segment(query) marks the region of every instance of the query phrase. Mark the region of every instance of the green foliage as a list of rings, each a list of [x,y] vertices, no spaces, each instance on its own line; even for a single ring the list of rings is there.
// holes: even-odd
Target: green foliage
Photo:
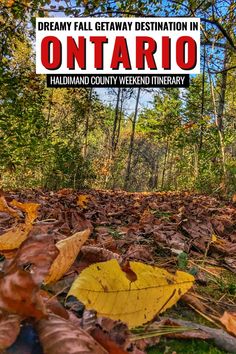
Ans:
[[[46,188],[51,189],[56,189],[60,186],[61,187],[67,187],[80,188],[84,186],[84,181],[90,179],[93,175],[89,166],[89,162],[84,160],[81,155],[80,151],[79,146],[75,144],[56,143],[51,150],[51,154],[53,161],[51,160],[45,170],[44,168],[43,174],[45,182],[44,184]]]
[[[188,261],[188,256],[185,252],[181,252],[178,256],[177,258],[178,262],[178,268],[181,270],[185,270],[187,269]]]
[[[167,354],[171,354],[175,352],[179,354],[185,354],[186,352],[189,354],[218,354],[225,353],[225,351],[223,351],[215,347],[212,342],[200,340],[188,340],[166,339],[162,339],[160,343],[155,347],[151,348],[148,350],[148,354],[161,354],[165,353]]]

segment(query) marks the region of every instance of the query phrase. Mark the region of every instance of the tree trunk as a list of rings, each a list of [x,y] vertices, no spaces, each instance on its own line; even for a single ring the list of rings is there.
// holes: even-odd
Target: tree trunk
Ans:
[[[88,148],[88,141],[89,123],[89,119],[91,114],[92,98],[92,88],[90,88],[88,103],[88,110],[86,114],[85,126],[84,137],[84,143],[83,150],[82,154],[85,160],[87,158]]]
[[[48,117],[47,115],[46,130],[45,134],[46,138],[48,136],[49,126],[50,124],[51,110],[53,102],[53,95],[54,91],[52,87],[50,98],[49,101]]]
[[[193,148],[194,150],[193,160],[194,168],[194,184],[196,184],[199,174],[199,148],[198,144],[194,144]]]
[[[169,155],[169,141],[167,140],[166,148],[165,151],[164,162],[162,174],[161,188],[163,191],[165,176],[166,168],[168,153]]]
[[[154,160],[152,166],[152,170],[151,172],[152,174],[149,182],[149,186],[151,190],[156,190],[158,185],[158,176],[159,168],[158,159]]]
[[[217,118],[216,122],[218,130],[221,132],[223,131],[223,118],[225,102],[225,97],[227,81],[227,73],[229,73],[225,70],[227,66],[228,59],[228,55],[227,50],[225,50],[224,59],[223,71],[221,75],[221,85],[220,83],[221,89],[219,97],[219,103],[218,107]]]
[[[118,144],[120,135],[121,123],[122,119],[123,103],[124,102],[123,97],[123,91],[121,88],[121,95],[120,104],[120,108],[118,114],[118,123],[117,123],[118,125],[117,130],[115,134],[114,141],[114,150],[116,151]]]
[[[205,76],[206,58],[206,49],[204,44],[204,49],[203,66],[202,83],[202,89],[201,106],[201,120],[203,120],[204,111],[205,101]],[[203,127],[204,127],[203,122],[201,122],[200,127],[200,139],[199,148],[199,152],[201,152],[203,143],[203,136],[204,132]]]
[[[169,190],[172,184],[173,167],[173,153],[174,152],[170,151],[168,165],[169,169],[168,167],[168,173],[167,180],[168,188]]]
[[[227,71],[226,71],[222,73],[221,88],[219,104],[218,109],[218,113],[217,110],[215,96],[214,92],[214,88],[210,73],[209,73],[211,92],[212,99],[214,111],[215,121],[216,126],[218,131],[220,146],[222,165],[223,172],[222,185],[222,189],[225,189],[226,185],[226,181],[227,173],[226,169],[225,152],[225,148],[223,130],[223,117],[225,101],[225,95],[227,80]],[[226,67],[227,63],[227,53],[225,52],[224,64],[224,68]]]
[[[138,108],[140,96],[141,88],[138,88],[137,96],[136,101],[134,116],[132,123],[132,130],[130,138],[130,142],[129,149],[127,165],[126,174],[124,184],[124,189],[127,189],[130,178],[131,166],[132,155],[133,155],[134,140],[136,125],[138,113]]]
[[[114,158],[114,156],[116,149],[116,141],[117,127],[119,116],[119,104],[120,100],[121,88],[118,88],[117,98],[116,103],[115,114],[113,126],[112,140],[111,142],[112,158]]]

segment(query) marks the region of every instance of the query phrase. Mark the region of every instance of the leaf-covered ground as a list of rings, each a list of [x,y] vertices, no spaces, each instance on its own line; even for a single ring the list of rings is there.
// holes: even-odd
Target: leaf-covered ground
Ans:
[[[0,234],[4,234],[10,229],[20,225],[25,228],[25,214],[24,210],[16,217],[15,213],[17,202],[39,203],[37,215],[29,231],[31,236],[44,235],[55,242],[61,241],[78,232],[90,228],[91,235],[82,248],[76,260],[63,278],[54,284],[45,286],[45,290],[64,303],[66,295],[74,279],[83,269],[96,262],[117,258],[123,262],[133,260],[161,267],[173,272],[177,269],[189,272],[195,276],[196,282],[190,293],[186,294],[178,304],[163,314],[165,318],[188,321],[212,327],[228,329],[229,333],[236,335],[236,321],[232,323],[232,318],[227,317],[223,326],[220,320],[224,313],[231,314],[236,312],[236,211],[234,203],[208,196],[185,193],[128,193],[121,191],[105,191],[101,190],[75,191],[66,189],[56,192],[45,192],[38,190],[19,191],[3,193],[8,204],[13,206],[13,211],[5,210],[0,213]],[[179,342],[165,338],[158,344],[158,339],[142,339],[144,343],[137,346],[135,350],[147,350],[146,345],[157,344],[156,349],[152,349],[152,353],[168,353],[175,350],[172,343],[176,343],[176,353],[182,353],[181,345],[189,347],[189,353],[203,353],[205,349],[201,349],[195,342],[189,342],[189,338],[202,338],[203,348],[212,348],[203,339],[208,339],[202,334],[192,334],[193,330],[184,334],[172,334]],[[67,308],[83,320],[86,313],[79,302],[73,299],[67,303]],[[16,250],[1,252],[6,258],[11,260],[15,256]],[[140,329],[140,337],[145,336],[145,329]],[[213,349],[211,353],[221,353],[220,349]],[[227,324],[231,320],[230,331]],[[179,337],[183,337],[186,341],[180,341]],[[227,349],[227,344],[222,346]]]

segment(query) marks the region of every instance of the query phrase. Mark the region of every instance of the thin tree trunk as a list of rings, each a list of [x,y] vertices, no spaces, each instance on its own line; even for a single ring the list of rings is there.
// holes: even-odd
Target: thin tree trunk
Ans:
[[[222,164],[223,174],[222,187],[225,188],[227,171],[226,170],[225,149],[223,130],[223,119],[224,102],[219,102],[218,114],[217,112],[216,101],[215,99],[214,88],[210,73],[209,72],[210,83],[211,93],[214,111],[215,121],[216,126],[218,131],[220,146]],[[223,97],[221,94],[221,100],[226,98],[225,97],[225,91],[227,79],[227,74],[226,77],[222,77],[222,83],[224,83],[225,89],[223,86]],[[221,90],[222,92],[222,88],[221,86]]]
[[[205,76],[206,58],[206,49],[204,44],[204,49],[203,66],[202,83],[202,89],[201,106],[201,120],[203,120],[204,109],[205,103]],[[199,149],[199,153],[202,149],[203,141],[203,133],[204,135],[203,126],[203,122],[201,122],[200,129],[200,138]]]
[[[193,157],[194,161],[193,160],[194,166],[194,178],[195,184],[197,180],[199,175],[199,149],[198,144],[194,144],[193,149],[194,149],[194,153]]]
[[[164,162],[162,174],[161,189],[163,189],[164,185],[165,175],[166,169],[167,159],[169,152],[169,142],[167,139],[166,149],[165,151]]]
[[[217,124],[218,130],[222,132],[223,130],[223,118],[225,102],[225,97],[227,81],[227,71],[225,71],[226,67],[227,67],[228,55],[227,50],[225,50],[223,72],[221,78],[222,76],[221,83],[221,89],[220,93],[218,110],[217,115]]]
[[[91,114],[92,96],[92,88],[90,88],[88,104],[89,104],[88,108],[88,112],[87,110],[86,115],[85,127],[84,136],[84,141],[83,152],[82,154],[85,160],[87,158],[88,148],[88,139],[89,123],[89,119]]]
[[[114,141],[114,150],[116,151],[118,144],[120,135],[121,123],[122,119],[123,103],[124,99],[123,101],[123,91],[121,88],[121,95],[120,104],[120,108],[118,114],[118,125],[117,130],[115,134]]]
[[[48,134],[50,121],[51,114],[51,110],[53,101],[53,91],[54,93],[53,87],[51,92],[49,106],[48,113],[46,125],[46,130],[45,135],[47,138]]]
[[[172,183],[172,176],[173,172],[172,174],[173,168],[173,153],[174,152],[170,151],[168,164],[169,168],[168,170],[168,174],[167,181],[169,190],[170,188],[170,187]]]
[[[116,103],[115,114],[113,126],[112,140],[111,143],[112,156],[114,159],[114,154],[116,150],[116,145],[115,143],[116,139],[117,127],[119,116],[119,104],[120,100],[121,88],[118,88],[117,99]]]
[[[131,162],[133,153],[134,141],[136,125],[138,113],[138,108],[140,96],[141,88],[138,88],[137,96],[136,101],[134,116],[132,123],[132,130],[130,138],[130,142],[129,149],[127,165],[126,174],[124,184],[124,189],[127,189],[130,178],[131,166]]]
[[[158,181],[158,176],[159,168],[158,159],[154,160],[152,167],[152,173],[150,182],[149,187],[150,187],[152,191],[153,190],[157,189]]]

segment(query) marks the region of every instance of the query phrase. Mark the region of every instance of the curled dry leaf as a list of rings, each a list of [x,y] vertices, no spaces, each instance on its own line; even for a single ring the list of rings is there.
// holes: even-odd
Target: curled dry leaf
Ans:
[[[1,195],[0,198],[0,212],[5,212],[14,217],[19,218],[20,216],[19,211],[16,210],[12,208],[8,205],[6,200],[5,199],[3,195]]]
[[[175,304],[184,293],[192,287],[194,281],[194,277],[188,273],[177,271],[174,276],[165,270],[137,262],[130,262],[130,270],[137,276],[132,278],[133,282],[121,268],[116,260],[111,260],[106,262],[94,264],[82,271],[78,278],[74,282],[67,296],[73,295],[83,302],[87,309],[95,309],[100,316],[120,320],[128,324],[131,328],[142,324],[152,320],[155,315],[164,311]]]
[[[33,222],[37,217],[37,212],[39,205],[40,204],[32,203],[25,203],[25,204],[17,202],[18,201],[13,201],[10,205],[16,206],[26,213],[26,216],[25,223],[15,226],[11,229],[5,233],[0,236],[0,251],[12,250],[18,248],[21,244],[27,237],[32,228],[32,224]]]
[[[21,245],[17,251],[14,259],[10,262],[4,265],[3,271],[7,272],[11,272],[16,267],[22,269],[26,269],[31,274],[32,278],[36,284],[40,285],[45,277],[47,275],[52,264],[59,252],[54,243],[52,236],[44,235],[35,235],[35,236],[27,238]]]
[[[0,308],[4,311],[15,313],[25,316],[40,318],[46,314],[46,309],[39,293],[39,286],[48,272],[51,265],[58,253],[51,236],[39,235],[25,240],[17,251],[14,259],[8,262],[5,262],[3,269],[4,277],[0,278]]]
[[[0,315],[0,351],[1,351],[7,348],[12,345],[15,341],[20,331],[20,316],[11,314],[9,315]]]
[[[207,314],[209,312],[207,308],[203,302],[193,294],[189,293],[183,295],[182,300],[193,307],[194,308],[202,312],[203,313]]]
[[[48,319],[43,319],[38,322],[37,327],[38,332],[41,344],[42,344],[44,353],[47,354],[80,354],[78,353],[85,354],[108,354],[108,352],[97,342],[89,334],[79,327],[74,325],[73,323],[55,315],[49,315]]]
[[[114,258],[121,262],[122,258],[118,253],[115,253],[107,249],[101,247],[93,246],[83,246],[81,250],[81,254],[83,258],[85,258],[92,263],[97,261],[104,261],[112,259],[114,259]]]
[[[14,313],[25,316],[40,318],[46,314],[46,310],[42,300],[38,292],[38,287],[33,280],[30,273],[20,269],[16,269],[15,271],[6,275],[0,279],[0,309],[5,312]]]
[[[235,336],[236,336],[236,312],[229,312],[225,311],[223,315],[220,319],[220,321],[225,327],[227,331]]]
[[[44,283],[46,284],[55,282],[61,278],[69,269],[75,260],[81,248],[90,235],[91,231],[90,229],[83,230],[85,231],[75,233],[74,235],[56,243],[56,247],[58,248],[59,252],[58,256],[53,263],[51,267],[48,275],[45,279]]]

